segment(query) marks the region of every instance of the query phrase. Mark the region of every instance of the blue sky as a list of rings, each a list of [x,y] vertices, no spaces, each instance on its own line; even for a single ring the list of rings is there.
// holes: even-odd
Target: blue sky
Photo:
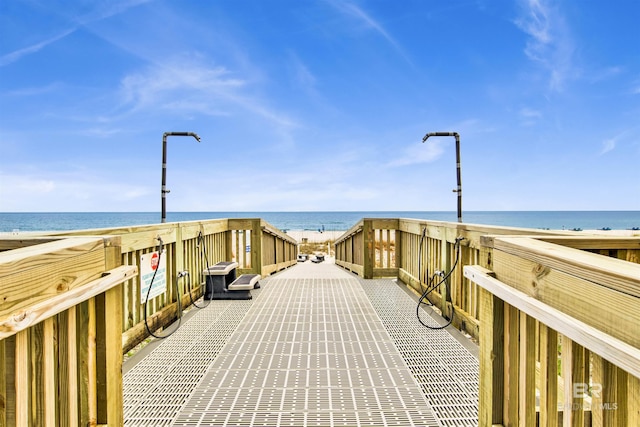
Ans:
[[[636,0],[403,0],[399,1],[277,0],[125,0],[121,1],[3,0],[0,6],[0,211],[160,211],[162,133],[170,131],[194,131],[203,138],[168,137],[167,207],[169,211],[438,210],[456,210],[455,139],[447,136],[420,142],[427,131],[455,131],[461,135],[463,210],[639,210],[640,204],[640,3]]]

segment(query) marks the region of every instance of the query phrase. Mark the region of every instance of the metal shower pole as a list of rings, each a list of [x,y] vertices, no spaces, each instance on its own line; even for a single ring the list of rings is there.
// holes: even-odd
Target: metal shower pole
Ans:
[[[166,193],[169,193],[171,191],[166,189],[166,177],[167,155],[167,136],[192,136],[199,142],[201,141],[200,137],[195,133],[191,132],[166,132],[163,134],[162,149],[162,173],[161,196],[161,223],[166,223]]]
[[[458,222],[462,222],[462,197],[461,174],[460,144],[460,135],[456,132],[432,132],[426,134],[423,138],[422,142],[424,143],[429,137],[434,136],[451,136],[455,137],[456,143],[456,158],[457,180],[457,188],[452,191],[458,193],[457,210]]]

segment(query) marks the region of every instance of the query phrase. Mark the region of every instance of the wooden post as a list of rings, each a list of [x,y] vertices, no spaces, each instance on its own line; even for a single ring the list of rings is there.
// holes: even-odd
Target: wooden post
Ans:
[[[256,274],[264,275],[262,262],[263,254],[262,242],[263,240],[262,236],[263,232],[260,219],[254,219],[251,223],[251,238],[250,242],[251,246],[251,268],[255,275]]]
[[[364,219],[363,222],[363,263],[364,261],[363,270],[363,278],[368,279],[373,279],[373,271],[375,263],[375,252],[374,241],[375,239],[372,221],[371,219]]]
[[[185,247],[183,239],[183,227],[179,222],[176,226],[175,257],[175,270],[173,270],[173,276],[168,274],[172,271],[168,262],[167,267],[167,295],[171,295],[166,301],[166,305],[177,301],[179,297],[179,294],[175,294],[174,279],[175,281],[178,272],[185,270]]]
[[[449,245],[445,237],[441,241],[441,269],[446,275],[451,269],[452,264],[451,261],[451,253],[449,249]],[[437,290],[440,296],[440,309],[443,317],[450,318],[450,311],[447,305],[448,294],[447,289],[446,282],[440,286]],[[453,284],[453,278],[449,276],[448,282]]]
[[[403,263],[403,232],[399,230],[398,226],[395,231],[395,267],[399,269],[402,267]]]
[[[95,298],[96,324],[97,397],[98,395],[97,420],[98,424],[122,425],[124,420],[123,413],[122,357],[122,300],[123,294],[121,283]],[[120,266],[120,246],[112,246],[105,248],[105,271]]]

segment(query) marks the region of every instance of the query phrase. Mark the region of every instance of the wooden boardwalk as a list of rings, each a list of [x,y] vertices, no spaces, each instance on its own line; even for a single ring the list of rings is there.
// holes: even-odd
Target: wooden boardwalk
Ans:
[[[415,317],[415,299],[393,280],[364,280],[330,263],[316,264],[306,262],[263,280],[252,301],[213,301],[205,308],[194,313],[177,332],[153,348],[127,362],[124,377],[124,402],[125,426],[171,425],[186,426],[471,426],[478,424],[478,365],[473,346],[465,346],[448,331],[432,331],[421,326]],[[424,313],[424,321],[437,324]]]

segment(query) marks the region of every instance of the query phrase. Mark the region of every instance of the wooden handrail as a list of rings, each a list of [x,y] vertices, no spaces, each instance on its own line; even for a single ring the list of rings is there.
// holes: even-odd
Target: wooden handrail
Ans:
[[[493,272],[480,266],[464,266],[464,276],[510,305],[532,317],[584,347],[596,353],[640,379],[640,349],[636,348],[564,313],[533,298],[515,289],[493,277]]]
[[[7,338],[40,322],[47,318],[51,317],[60,313],[112,288],[137,275],[138,271],[137,266],[120,266],[104,273],[103,277],[100,278],[55,296],[48,300],[39,302],[17,312],[0,321],[0,339]]]

